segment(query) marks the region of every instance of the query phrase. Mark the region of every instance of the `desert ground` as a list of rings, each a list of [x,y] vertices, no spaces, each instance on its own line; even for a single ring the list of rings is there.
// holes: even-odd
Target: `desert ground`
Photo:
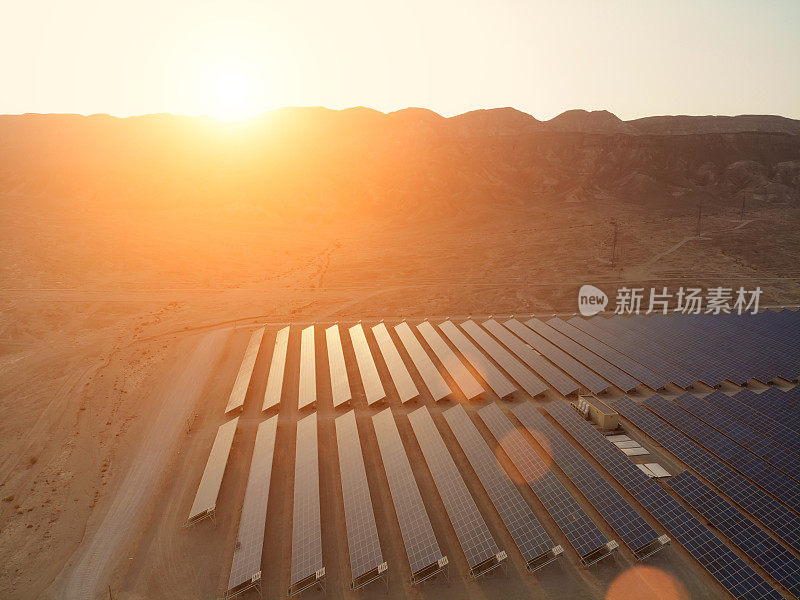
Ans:
[[[601,287],[612,297],[618,285],[762,287],[762,307],[799,304],[800,207],[796,198],[774,203],[752,195],[743,214],[740,202],[719,200],[705,205],[698,237],[696,207],[676,201],[650,202],[580,193],[522,203],[437,204],[433,210],[406,211],[389,206],[376,213],[277,216],[272,212],[234,205],[200,210],[184,203],[155,209],[8,184],[0,192],[0,599],[108,598],[124,600],[219,597],[224,593],[244,490],[275,331],[284,324],[431,320],[482,315],[573,314],[578,287],[587,282]],[[675,543],[640,565],[624,547],[612,559],[582,570],[570,549],[556,565],[529,576],[516,550],[510,551],[508,575],[468,582],[465,563],[427,470],[415,469],[438,538],[451,561],[449,581],[411,587],[387,486],[380,475],[374,434],[349,342],[343,337],[354,401],[380,531],[391,597],[607,599],[647,598],[723,598],[725,592]],[[216,522],[182,528],[252,327],[268,324],[218,502]],[[280,416],[263,567],[265,597],[279,597],[288,585],[294,450],[297,368],[287,370]],[[348,591],[343,509],[340,502],[322,502],[322,515],[328,598],[386,597],[380,584],[357,594]],[[324,337],[316,330],[321,448],[336,446]],[[460,453],[452,452],[500,546],[513,550],[513,543]],[[338,474],[335,453],[320,452],[320,485],[323,498],[336,497]],[[443,407],[424,394],[417,404],[428,406],[452,451],[456,446],[441,417]],[[411,432],[394,390],[386,390],[402,435]],[[298,364],[300,327],[292,327],[287,365]],[[528,488],[519,482],[521,491],[539,516],[544,511]],[[650,444],[656,460],[669,468],[672,459]],[[495,398],[488,397],[466,404],[470,413]],[[544,519],[552,536],[568,548],[560,533]],[[612,266],[613,218],[619,226]],[[412,465],[421,462],[420,450],[411,446]],[[378,361],[383,381],[390,381],[384,364]]]

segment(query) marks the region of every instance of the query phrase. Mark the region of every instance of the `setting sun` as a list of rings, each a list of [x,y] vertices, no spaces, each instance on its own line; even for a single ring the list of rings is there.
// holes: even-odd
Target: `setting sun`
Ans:
[[[204,112],[217,119],[228,121],[236,121],[246,119],[254,116],[264,109],[260,104],[263,86],[258,73],[252,69],[248,69],[243,63],[233,60],[219,61],[209,66],[203,77],[203,86],[202,93]]]

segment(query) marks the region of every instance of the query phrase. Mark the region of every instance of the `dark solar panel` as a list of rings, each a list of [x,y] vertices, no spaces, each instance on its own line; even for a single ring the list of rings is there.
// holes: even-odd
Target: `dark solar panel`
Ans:
[[[672,403],[659,396],[652,396],[642,404],[723,461],[795,510],[800,510],[800,485],[773,467],[701,421]]]
[[[510,459],[558,525],[580,557],[585,561],[594,562],[588,559],[600,558],[609,554],[616,545],[612,543],[610,548],[608,540],[545,464],[496,404],[489,404],[478,411],[479,415]]]
[[[568,395],[578,391],[579,385],[509,330],[494,320],[490,318],[481,325],[538,374],[551,386],[563,395]]]
[[[415,575],[436,572],[447,565],[447,560],[441,553],[420,493],[391,411],[387,408],[372,417],[374,427],[394,506],[412,573],[412,581],[418,581]]]
[[[777,388],[770,388],[760,393],[756,393],[747,389],[742,390],[733,396],[736,400],[753,408],[779,421],[796,432],[800,432],[800,411],[797,402],[793,401],[792,394]]]
[[[422,406],[407,415],[444,506],[470,568],[471,575],[477,576],[498,565],[505,557],[500,551],[464,482],[448,450],[426,407]]]
[[[557,556],[561,551],[560,547],[556,547],[545,530],[513,483],[503,471],[495,455],[484,440],[462,406],[458,404],[442,413],[475,472],[513,538],[529,568],[538,568]]]
[[[564,429],[610,473],[712,576],[736,598],[750,600],[765,599],[776,600],[783,597],[662,488],[639,470],[633,462],[581,417],[565,402],[546,404],[548,411]]]
[[[597,471],[545,418],[532,404],[525,402],[512,407],[512,411],[529,432],[564,472],[632,551],[635,553],[646,548],[658,539],[658,535],[653,529],[633,508]]]
[[[800,560],[765,532],[688,471],[684,471],[667,482],[680,496],[728,538],[732,543],[746,554],[794,595],[800,597]]]
[[[350,561],[352,589],[365,584],[386,570],[382,556],[368,483],[364,463],[354,411],[351,410],[335,419],[337,441]]]
[[[628,398],[624,397],[612,403],[613,407],[640,429],[697,472],[782,539],[796,549],[800,550],[800,518],[761,489],[741,476],[730,467],[706,451],[679,431],[666,423],[653,413]]]

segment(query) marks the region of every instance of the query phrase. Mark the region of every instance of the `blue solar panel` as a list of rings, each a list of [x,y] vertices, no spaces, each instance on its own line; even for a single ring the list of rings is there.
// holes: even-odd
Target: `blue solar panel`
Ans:
[[[800,518],[761,489],[741,476],[730,467],[704,450],[698,445],[655,415],[629,398],[624,397],[611,404],[626,418],[686,464],[690,466],[703,477],[794,548],[800,551]]]
[[[529,432],[595,508],[612,528],[635,554],[646,555],[652,554],[651,544],[658,541],[659,536],[653,529],[633,508],[596,470],[545,418],[532,404],[525,402],[512,407],[512,411]]]
[[[659,396],[654,396],[644,401],[643,405],[732,467],[795,510],[800,510],[800,485],[773,467],[701,421],[672,403]]]
[[[566,402],[558,402],[545,405],[547,410],[571,436],[603,466],[689,553],[724,587],[736,598],[749,600],[764,599],[778,599],[783,597],[663,489],[639,470],[632,461],[584,420]]]
[[[684,471],[666,483],[742,551],[793,594],[800,597],[800,560],[765,532],[688,471]]]
[[[796,432],[800,433],[800,411],[797,402],[793,400],[793,394],[777,388],[770,388],[758,394],[750,390],[742,390],[733,396],[736,400],[753,408],[775,419]]]

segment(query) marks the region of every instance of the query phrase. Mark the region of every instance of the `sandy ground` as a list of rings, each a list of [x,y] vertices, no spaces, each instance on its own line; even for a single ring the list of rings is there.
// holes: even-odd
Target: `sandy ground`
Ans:
[[[33,598],[108,597],[108,585],[114,598],[211,598],[224,592],[244,489],[276,326],[265,335],[219,499],[217,521],[181,529],[248,339],[250,324],[411,317],[573,311],[577,287],[588,282],[612,289],[620,282],[659,285],[762,285],[765,304],[798,303],[797,212],[776,208],[740,226],[734,211],[707,216],[702,239],[693,239],[693,222],[688,217],[650,214],[633,206],[617,207],[625,222],[618,241],[617,268],[611,270],[608,217],[589,204],[571,210],[567,221],[552,211],[519,209],[515,214],[459,213],[436,222],[351,223],[348,227],[282,226],[257,220],[220,224],[189,218],[182,228],[157,220],[127,223],[117,215],[87,212],[66,221],[50,214],[46,199],[31,198],[26,210],[4,203],[0,220],[2,276],[0,316],[0,598]],[[441,546],[451,560],[450,581],[412,589],[369,419],[349,341],[343,336],[354,400],[392,596],[465,598],[628,598],[644,584],[660,588],[650,597],[722,597],[722,591],[676,544],[647,561],[643,570],[623,547],[614,559],[587,570],[577,568],[574,554],[533,577],[525,573],[522,560],[447,431],[439,407],[427,396],[421,400],[432,412],[500,546],[509,550],[509,576],[467,582],[466,566],[415,443],[407,445]],[[296,372],[289,374],[281,407],[263,567],[267,598],[283,594],[289,577]],[[323,503],[323,550],[328,576],[328,597],[348,597],[343,509],[339,501]],[[323,335],[317,332],[320,447],[336,447]],[[334,452],[322,452],[320,465],[322,498],[334,497],[339,482]],[[414,440],[403,408],[392,389],[388,400],[405,440]],[[288,365],[299,359],[299,330],[291,336]],[[543,510],[526,486],[518,486],[539,515]],[[360,593],[365,597],[386,597],[379,585]],[[568,546],[545,518],[552,536]],[[381,360],[377,360],[385,383],[390,381]],[[470,412],[493,397],[469,405]]]

